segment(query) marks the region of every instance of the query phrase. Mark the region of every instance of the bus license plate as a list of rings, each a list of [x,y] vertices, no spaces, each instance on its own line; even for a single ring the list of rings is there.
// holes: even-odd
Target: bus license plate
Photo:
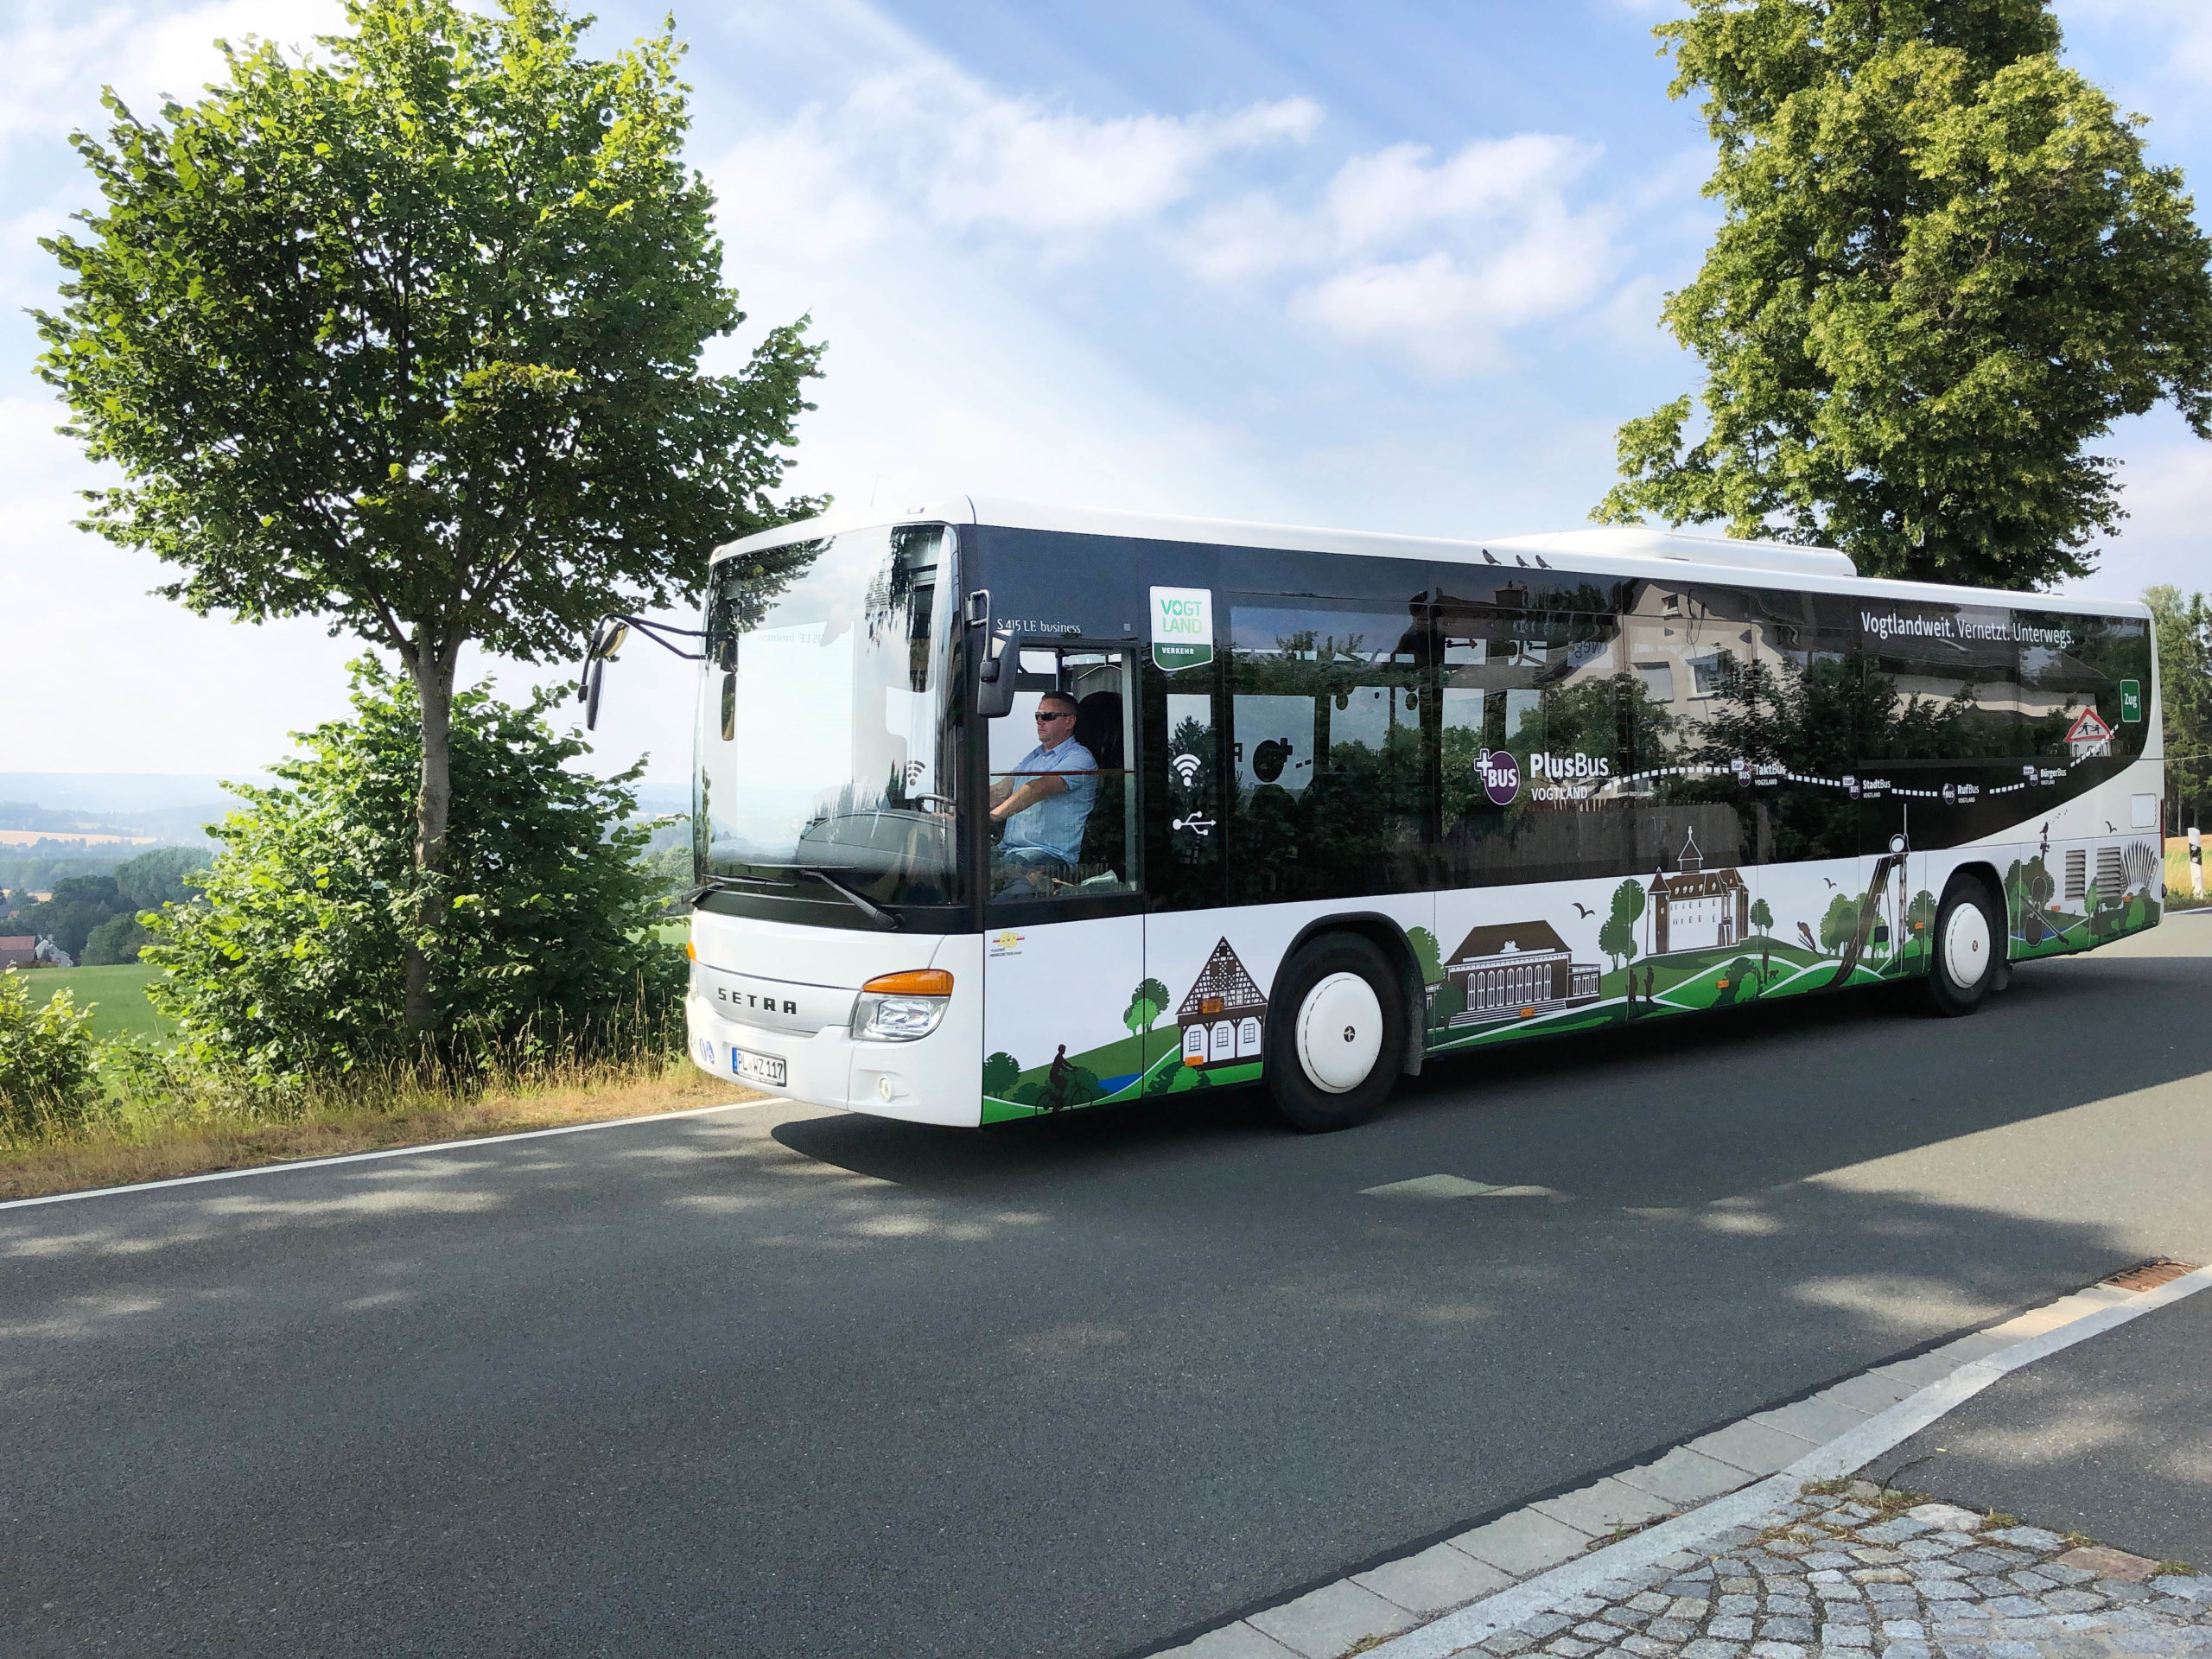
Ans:
[[[761,1054],[734,1047],[731,1051],[734,1075],[741,1080],[779,1088],[785,1086],[786,1064],[785,1058]]]

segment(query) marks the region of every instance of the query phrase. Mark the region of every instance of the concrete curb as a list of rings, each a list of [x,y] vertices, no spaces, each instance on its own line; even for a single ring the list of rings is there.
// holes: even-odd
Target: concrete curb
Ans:
[[[1381,1634],[1395,1637],[1363,1650],[1368,1659],[1445,1659],[1573,1598],[1751,1524],[1794,1497],[1802,1483],[1849,1475],[2013,1370],[2212,1286],[2212,1268],[2199,1268],[2148,1292],[2097,1284],[1911,1360],[1874,1368],[1794,1406],[1752,1415],[1671,1452],[1656,1462],[1535,1504],[1414,1555],[1351,1577],[1217,1629],[1169,1652],[1181,1659],[1330,1659]],[[1611,1546],[1589,1548],[1615,1525],[1633,1525],[1681,1506],[1653,1491],[1679,1479],[1709,1484],[1723,1471],[1751,1483],[1720,1491]],[[1394,1583],[1450,1585],[1455,1563],[1478,1599],[1434,1618],[1389,1599]],[[1468,1577],[1487,1570],[1492,1582],[1531,1573],[1488,1594]],[[1869,1412],[1847,1402],[1885,1396],[1893,1402]],[[1834,1424],[1841,1432],[1791,1433],[1820,1423]],[[1900,1376],[1914,1386],[1899,1399]]]

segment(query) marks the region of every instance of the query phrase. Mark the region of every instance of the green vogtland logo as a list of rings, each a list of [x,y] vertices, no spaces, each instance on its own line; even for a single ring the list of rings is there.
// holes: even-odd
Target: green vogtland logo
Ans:
[[[1151,591],[1153,661],[1162,671],[1169,673],[1211,663],[1214,654],[1211,589],[1154,588]]]

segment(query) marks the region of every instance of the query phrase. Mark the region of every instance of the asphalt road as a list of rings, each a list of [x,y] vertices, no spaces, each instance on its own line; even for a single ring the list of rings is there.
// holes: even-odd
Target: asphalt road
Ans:
[[[2060,1532],[2078,1532],[2132,1553],[2212,1571],[2212,1294],[2202,1292],[2014,1372],[1876,1461],[1878,1475],[1902,1469],[1897,1484],[1980,1509],[2009,1512]]]
[[[1332,1138],[1279,1132],[1249,1095],[966,1135],[767,1105],[709,1117],[0,1212],[0,1653],[18,1654],[1101,1656],[1141,1652],[2156,1254],[2212,1261],[2212,922],[2185,918],[2114,950],[2031,968],[1975,1019],[1936,1022],[1862,996],[1759,1016],[1715,1017],[1432,1070],[1376,1124]],[[1442,1172],[1560,1196],[1430,1202],[1361,1197],[1360,1188]]]

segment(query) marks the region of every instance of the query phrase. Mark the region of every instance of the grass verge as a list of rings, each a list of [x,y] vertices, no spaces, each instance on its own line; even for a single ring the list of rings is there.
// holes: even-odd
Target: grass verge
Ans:
[[[698,1071],[685,1060],[654,1061],[619,1065],[559,1067],[543,1075],[506,1079],[465,1095],[410,1084],[308,1100],[278,1118],[260,1118],[250,1109],[211,1109],[191,1113],[121,1111],[73,1134],[0,1145],[0,1199],[29,1198],[105,1186],[583,1122],[649,1116],[757,1096]]]

